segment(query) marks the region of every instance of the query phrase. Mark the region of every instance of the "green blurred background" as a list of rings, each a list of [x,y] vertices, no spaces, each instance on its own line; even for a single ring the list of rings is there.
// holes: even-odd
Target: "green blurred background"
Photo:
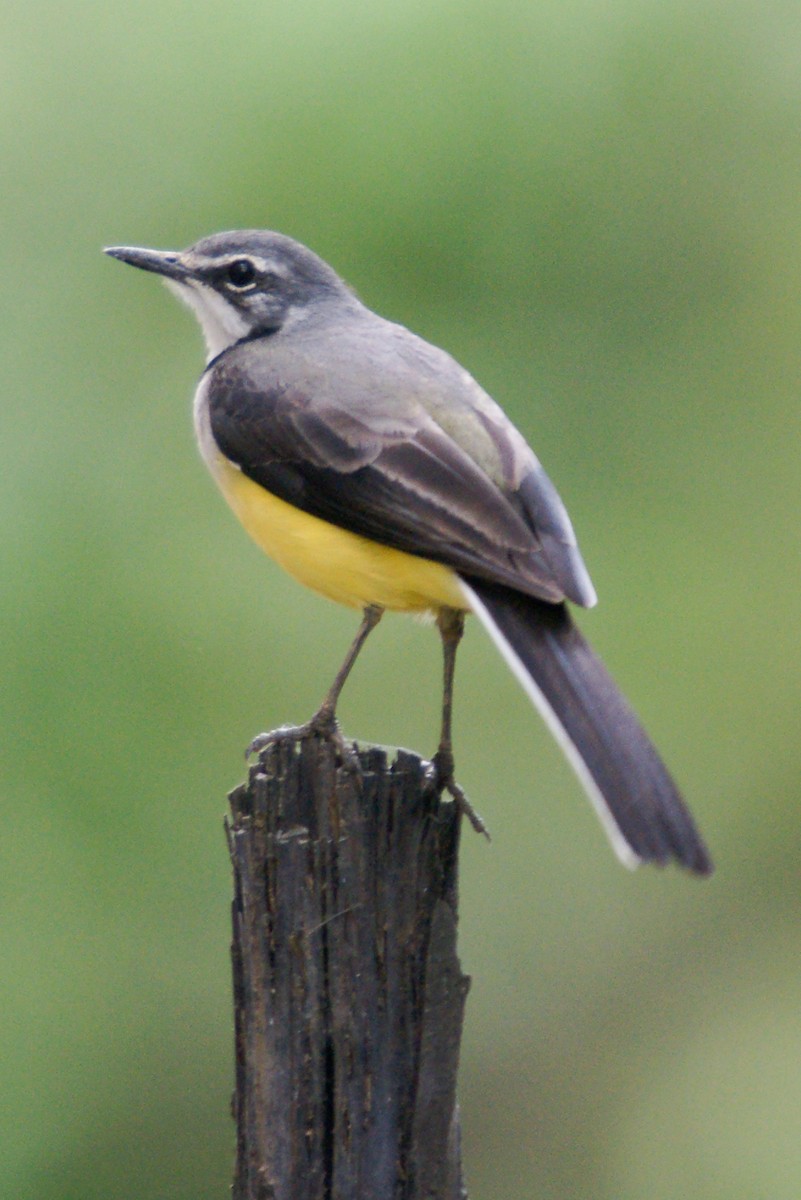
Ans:
[[[473,371],[527,433],[568,503],[602,602],[581,623],[627,690],[685,787],[719,864],[713,880],[618,867],[573,777],[480,629],[471,627],[459,670],[456,730],[459,777],[493,829],[493,845],[466,835],[463,854],[461,953],[473,977],[460,1082],[471,1198],[796,1200],[801,1192],[801,898],[799,561],[801,336],[801,8],[792,2],[474,2],[120,3],[6,3],[0,16],[2,457],[2,722],[0,1195],[20,1200],[209,1200],[227,1195],[233,1153],[228,935],[229,872],[221,825],[226,791],[243,776],[242,747],[259,729],[310,715],[353,631],[355,619],[285,579],[241,533],[197,459],[188,410],[203,354],[195,323],[154,281],[101,257],[103,243],[181,246],[222,227],[274,226],[310,244],[356,286],[367,303],[445,347]],[[436,733],[439,656],[435,632],[394,617],[374,636],[340,709],[348,733],[431,752]]]

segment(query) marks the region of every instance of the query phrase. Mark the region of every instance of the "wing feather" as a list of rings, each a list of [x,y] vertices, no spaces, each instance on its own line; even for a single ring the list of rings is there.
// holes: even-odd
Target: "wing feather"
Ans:
[[[422,363],[394,354],[385,359],[347,354],[338,346],[336,370],[325,373],[317,364],[326,360],[309,348],[299,361],[256,343],[245,343],[220,356],[210,367],[207,391],[211,431],[223,454],[263,488],[307,512],[360,535],[552,602],[568,597],[587,604],[593,595],[564,506],[533,454],[490,398],[444,353],[441,358],[459,374],[432,372]],[[467,447],[477,427],[495,454],[491,474],[462,444],[457,427],[461,408]],[[429,376],[451,396],[447,431],[435,418],[438,397],[428,404]],[[520,445],[528,454],[521,483],[504,483]],[[359,373],[346,368],[358,359]]]

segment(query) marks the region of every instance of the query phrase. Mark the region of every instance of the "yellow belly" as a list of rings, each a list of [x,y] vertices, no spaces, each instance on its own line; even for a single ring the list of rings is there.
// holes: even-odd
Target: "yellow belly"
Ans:
[[[350,607],[362,608],[370,604],[401,611],[418,612],[436,611],[445,606],[460,609],[468,607],[456,576],[452,570],[440,564],[393,549],[342,529],[306,513],[276,497],[248,478],[221,456],[214,468],[214,474],[229,504],[256,543],[298,581],[327,597]]]

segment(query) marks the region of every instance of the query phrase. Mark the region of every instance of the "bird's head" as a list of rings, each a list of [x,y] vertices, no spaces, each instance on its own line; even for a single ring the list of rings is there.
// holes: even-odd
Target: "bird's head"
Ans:
[[[304,246],[283,235],[269,231],[249,230],[220,233],[203,239],[183,251],[165,251],[125,246],[107,247],[105,252],[116,259],[162,276],[170,288],[192,308],[202,328],[210,360],[241,339],[276,332],[291,322],[311,315],[333,299],[353,301],[352,293],[331,267]]]

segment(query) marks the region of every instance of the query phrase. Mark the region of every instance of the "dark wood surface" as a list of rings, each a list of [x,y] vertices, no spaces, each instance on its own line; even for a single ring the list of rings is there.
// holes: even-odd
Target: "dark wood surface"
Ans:
[[[393,762],[377,747],[359,751],[356,769],[340,766],[336,743],[317,736],[280,741],[263,749],[247,783],[232,793],[229,840],[234,871],[233,954],[235,1008],[237,1160],[233,1196],[243,1200],[463,1200],[456,1080],[467,980],[456,955],[459,813],[431,787],[427,763],[401,750]]]

